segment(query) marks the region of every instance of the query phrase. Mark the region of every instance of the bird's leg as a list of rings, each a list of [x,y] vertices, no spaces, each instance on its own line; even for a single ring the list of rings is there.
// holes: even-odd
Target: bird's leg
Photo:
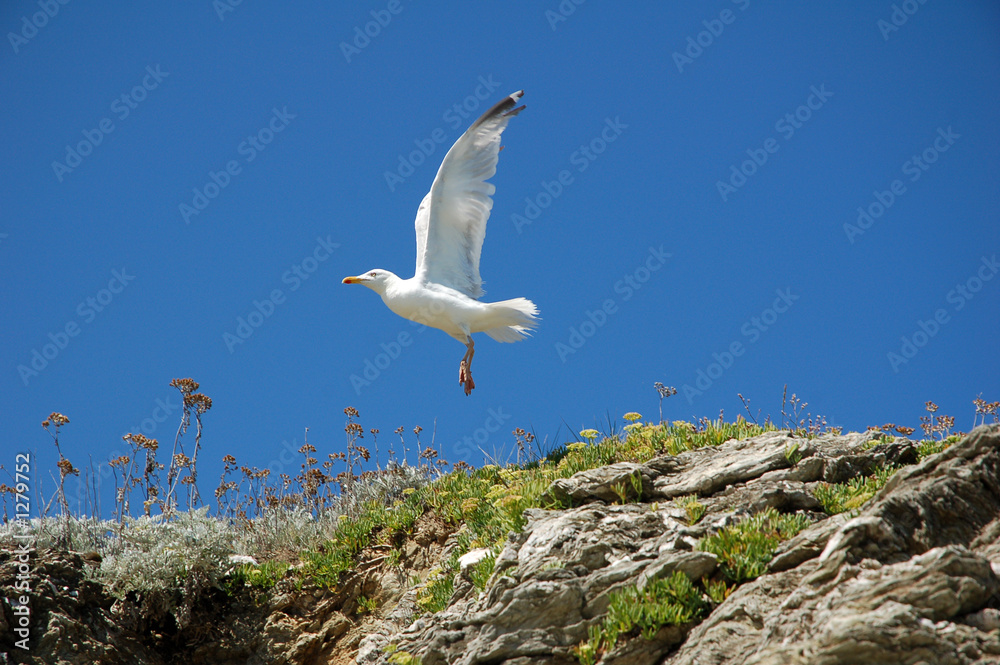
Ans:
[[[470,395],[475,386],[471,373],[471,364],[474,353],[474,342],[470,334],[468,338],[467,351],[460,364],[460,384],[464,386],[465,394]]]

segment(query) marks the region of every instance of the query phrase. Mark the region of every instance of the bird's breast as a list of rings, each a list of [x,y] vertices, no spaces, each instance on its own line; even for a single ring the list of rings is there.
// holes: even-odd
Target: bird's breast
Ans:
[[[401,290],[394,292],[387,292],[383,299],[388,308],[401,317],[432,327],[440,329],[451,334],[460,332],[455,322],[456,304],[447,295],[431,289],[422,288]]]

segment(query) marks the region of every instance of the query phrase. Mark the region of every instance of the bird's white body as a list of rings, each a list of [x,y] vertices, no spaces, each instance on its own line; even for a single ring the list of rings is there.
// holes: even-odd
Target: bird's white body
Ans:
[[[516,107],[523,90],[510,95],[485,113],[456,141],[443,160],[430,190],[421,203],[416,216],[417,261],[414,278],[403,279],[387,270],[375,269],[359,276],[345,278],[343,282],[363,284],[380,294],[387,307],[399,316],[442,330],[467,346],[467,352],[461,364],[460,379],[468,395],[474,386],[471,376],[471,362],[474,352],[473,333],[484,332],[498,342],[514,342],[525,338],[537,323],[538,308],[529,300],[520,298],[491,303],[478,302],[483,293],[479,268],[480,256],[495,187],[485,181],[495,174],[500,147],[500,137],[509,120],[526,107]]]
[[[387,271],[380,271],[385,273],[384,290],[375,288],[388,308],[401,317],[442,330],[464,344],[468,342],[468,334],[484,332],[498,342],[513,342],[523,339],[537,314],[537,309],[531,301],[521,298],[491,303],[477,301],[454,289],[439,284],[422,282],[417,278],[403,279]]]

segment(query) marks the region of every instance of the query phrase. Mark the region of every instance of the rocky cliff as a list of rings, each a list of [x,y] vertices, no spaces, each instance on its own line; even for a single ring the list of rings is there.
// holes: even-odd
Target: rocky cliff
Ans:
[[[18,617],[8,599],[0,615],[0,663],[388,663],[525,665],[529,663],[708,664],[1000,663],[1000,426],[982,426],[936,454],[909,440],[869,433],[813,436],[780,430],[674,454],[664,452],[641,462],[619,462],[555,480],[544,491],[545,504],[559,509],[530,508],[523,513],[523,528],[510,534],[499,552],[463,542],[463,527],[428,510],[394,548],[397,560],[388,566],[389,546],[374,543],[359,553],[354,570],[332,586],[301,584],[293,568],[272,589],[212,589],[200,596],[185,623],[142,609],[142,599],[114,597],[88,571],[96,562],[75,553],[39,552],[30,569],[32,608],[29,650],[16,648]],[[0,580],[7,598],[14,598],[18,564],[10,548],[0,555]],[[446,594],[437,605],[427,602],[427,588],[442,574],[449,575]],[[863,487],[880,473],[884,483],[870,499]],[[837,511],[830,509],[836,487],[846,490]]]

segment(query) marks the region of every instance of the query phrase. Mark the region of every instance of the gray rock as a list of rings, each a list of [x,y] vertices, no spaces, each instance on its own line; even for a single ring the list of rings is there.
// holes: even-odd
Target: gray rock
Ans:
[[[771,432],[751,439],[730,441],[715,447],[710,447],[689,451],[675,456],[672,470],[658,475],[653,482],[652,497],[657,498],[671,498],[690,494],[711,495],[731,485],[755,479],[768,472],[793,466],[786,453],[794,442],[799,444],[797,452],[804,458],[815,454],[814,442],[806,440],[793,440],[788,432]],[[655,459],[644,465],[650,469],[663,469],[668,467]]]
[[[771,573],[741,587],[690,633],[679,651],[664,661],[670,665],[705,663],[799,664],[1000,662],[1000,615],[991,606],[1000,599],[1000,584],[990,557],[996,552],[997,520],[1000,509],[1000,427],[980,427],[964,440],[917,465],[900,470],[855,518],[840,516],[815,525],[784,544],[771,564]]]
[[[543,497],[543,501],[552,501],[562,504],[570,504],[596,500],[610,502],[621,501],[621,491],[628,501],[642,498],[635,491],[636,480],[641,481],[642,495],[649,496],[651,488],[651,475],[649,470],[638,464],[623,462],[577,473],[572,478],[555,480]]]
[[[915,449],[906,441],[871,446],[872,435],[826,436],[808,440],[780,432],[651,460],[645,465],[619,464],[556,481],[549,489],[549,497],[582,505],[565,510],[528,510],[525,531],[511,535],[484,594],[458,599],[442,613],[424,616],[392,638],[404,649],[428,664],[573,663],[573,648],[585,640],[590,627],[602,621],[612,592],[681,571],[696,581],[715,572],[715,556],[695,549],[699,537],[767,508],[810,515],[818,522],[779,547],[767,574],[738,588],[698,626],[664,626],[650,641],[640,637],[622,639],[601,659],[602,664],[709,663],[961,663],[984,659],[1000,663],[1000,613],[991,607],[1000,599],[1000,583],[993,567],[1000,569],[1000,428],[982,428],[943,453],[901,471],[858,514],[826,518],[812,493],[818,479],[849,478],[887,463],[908,463]],[[708,513],[697,525],[688,525],[685,511],[671,504],[606,505],[620,498],[609,488],[639,474],[643,500],[698,494]]]
[[[588,628],[605,614],[611,593],[627,585],[636,585],[647,570],[646,580],[679,570],[697,579],[715,568],[714,555],[662,547],[685,526],[671,517],[642,504],[615,505],[591,504],[563,511],[527,510],[528,523],[523,532],[512,536],[499,558],[487,592],[477,598],[460,601],[436,615],[423,617],[397,636],[400,649],[422,656],[422,663],[527,662],[525,658],[540,658],[540,662],[558,662],[560,658],[571,658],[572,649],[587,638]]]
[[[709,575],[717,568],[717,557],[713,554],[699,551],[683,552],[685,551],[667,550],[658,559],[646,566],[639,576],[636,584],[639,589],[643,589],[650,581],[670,576],[678,571],[683,572],[689,579],[698,580]]]

